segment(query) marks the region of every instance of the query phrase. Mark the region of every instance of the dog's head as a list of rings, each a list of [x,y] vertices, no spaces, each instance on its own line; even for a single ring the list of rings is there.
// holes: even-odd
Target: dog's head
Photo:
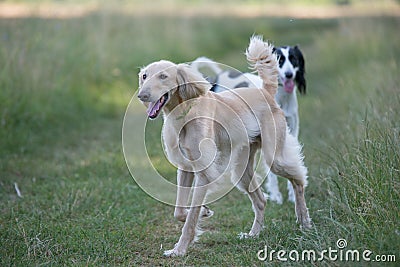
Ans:
[[[280,80],[283,86],[284,90],[288,93],[292,93],[296,84],[298,89],[301,94],[306,94],[305,65],[304,56],[297,45],[293,47],[287,46],[277,47],[273,49],[273,52],[276,53],[278,59],[279,71]]]
[[[211,87],[210,83],[205,80],[200,74],[193,70],[186,64],[175,64],[169,61],[163,60],[150,64],[139,71],[139,89],[138,98],[148,107],[147,112],[150,119],[156,119],[163,109],[171,110],[181,103],[189,99],[204,95]]]

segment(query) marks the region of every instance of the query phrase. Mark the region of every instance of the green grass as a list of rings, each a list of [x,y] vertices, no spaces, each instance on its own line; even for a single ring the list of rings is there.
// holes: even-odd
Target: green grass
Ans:
[[[74,19],[1,19],[0,24],[0,104],[0,266],[65,265],[226,265],[235,266],[262,265],[255,254],[266,245],[271,249],[297,250],[310,249],[321,251],[335,246],[337,238],[346,238],[349,249],[370,249],[376,254],[395,254],[399,261],[400,238],[399,227],[400,128],[399,65],[400,53],[399,18],[373,18],[315,20],[299,19],[292,21],[282,18],[221,18],[135,17],[104,11]],[[187,256],[169,260],[162,256],[163,249],[171,248],[178,239],[182,225],[173,218],[173,207],[160,203],[145,194],[129,175],[122,153],[121,132],[124,111],[136,89],[138,68],[158,59],[168,59],[178,62],[190,61],[202,54],[246,72],[247,67],[243,53],[249,38],[254,32],[262,34],[277,44],[299,44],[306,54],[308,94],[299,98],[301,125],[300,137],[310,175],[306,197],[315,228],[303,233],[296,224],[293,205],[287,202],[282,205],[268,204],[266,212],[266,229],[258,239],[239,241],[236,234],[250,229],[253,216],[248,198],[235,190],[211,206],[216,214],[203,225],[206,232],[190,249]],[[155,157],[161,153],[158,132],[147,136],[150,152]],[[157,166],[163,174],[174,176],[174,168],[160,159]],[[18,183],[23,198],[17,196],[13,183]],[[324,261],[322,265],[341,265],[345,263]],[[157,128],[161,122],[157,121],[151,127]],[[280,190],[286,194],[284,181]]]

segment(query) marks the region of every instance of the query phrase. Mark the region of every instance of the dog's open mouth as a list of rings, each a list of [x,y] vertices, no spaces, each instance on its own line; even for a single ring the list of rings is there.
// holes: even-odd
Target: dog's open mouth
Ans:
[[[158,116],[161,111],[163,107],[167,102],[169,97],[167,91],[161,98],[155,102],[151,102],[148,107],[147,112],[150,119],[154,119]]]
[[[294,89],[295,84],[293,79],[284,79],[283,86],[284,86],[284,90],[288,93],[292,93]]]

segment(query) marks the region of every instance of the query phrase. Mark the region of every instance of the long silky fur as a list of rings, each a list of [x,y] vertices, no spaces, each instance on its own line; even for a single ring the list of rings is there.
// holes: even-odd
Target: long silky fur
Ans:
[[[276,56],[273,52],[273,46],[269,43],[263,41],[263,37],[259,35],[255,35],[250,38],[250,42],[248,47],[245,53],[246,57],[251,69],[255,69],[263,81],[263,87],[273,96],[275,96],[278,85],[278,66]]]

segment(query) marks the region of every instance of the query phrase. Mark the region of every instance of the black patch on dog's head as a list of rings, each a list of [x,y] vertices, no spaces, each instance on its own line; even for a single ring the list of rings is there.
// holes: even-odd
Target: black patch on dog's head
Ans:
[[[249,87],[249,83],[247,82],[242,82],[238,84],[234,87],[234,89],[239,88],[245,87]]]
[[[295,79],[298,89],[301,94],[305,94],[306,92],[305,68],[305,61],[302,53],[298,46],[298,45],[295,46],[290,48],[289,53],[289,59],[295,67],[298,67],[298,71],[297,71]]]
[[[286,59],[285,58],[282,53],[281,48],[285,48],[283,47],[274,47],[272,51],[273,51],[274,54],[275,52],[278,62],[279,68],[283,68],[282,67]]]

